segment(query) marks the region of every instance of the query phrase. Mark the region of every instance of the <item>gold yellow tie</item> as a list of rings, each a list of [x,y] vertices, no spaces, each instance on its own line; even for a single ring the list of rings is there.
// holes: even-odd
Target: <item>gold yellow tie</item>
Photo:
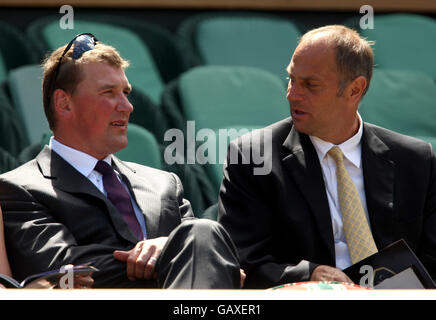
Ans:
[[[344,165],[343,154],[339,147],[334,146],[327,153],[335,160],[337,169],[336,172],[337,180],[338,196],[342,214],[343,226],[351,260],[353,264],[377,252],[377,249],[362,205],[356,188],[351,178]]]

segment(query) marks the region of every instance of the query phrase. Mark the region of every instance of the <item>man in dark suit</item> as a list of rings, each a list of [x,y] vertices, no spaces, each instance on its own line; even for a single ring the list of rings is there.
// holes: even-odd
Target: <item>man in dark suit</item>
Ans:
[[[195,219],[189,202],[183,198],[183,189],[179,178],[174,174],[117,159],[113,154],[127,145],[126,133],[130,113],[134,110],[127,97],[131,88],[123,70],[128,66],[115,49],[97,41],[91,34],[84,34],[74,38],[68,45],[56,50],[44,63],[43,94],[45,112],[54,136],[35,159],[0,177],[0,202],[4,212],[6,241],[13,276],[20,281],[28,275],[71,264],[91,263],[101,271],[94,273],[94,287],[124,287],[203,288],[240,288],[240,271],[236,250],[225,230],[217,222]]]
[[[430,144],[363,122],[358,113],[358,104],[368,88],[372,73],[373,55],[370,44],[354,31],[342,26],[327,26],[309,32],[303,36],[287,69],[290,77],[287,93],[292,117],[242,137],[230,143],[219,200],[219,221],[229,232],[239,251],[242,267],[247,272],[246,287],[264,288],[292,282],[325,280],[351,282],[343,269],[399,239],[403,238],[415,252],[435,279],[436,273],[436,159]],[[357,203],[367,230],[362,240],[368,242],[362,258],[354,259],[354,238],[346,233],[355,228],[345,228],[347,216],[341,184],[345,175],[353,182],[353,203]],[[251,154],[263,154],[265,158],[263,166],[272,170],[266,174],[254,174],[256,166],[247,162]],[[329,150],[339,148],[343,158],[341,166]]]

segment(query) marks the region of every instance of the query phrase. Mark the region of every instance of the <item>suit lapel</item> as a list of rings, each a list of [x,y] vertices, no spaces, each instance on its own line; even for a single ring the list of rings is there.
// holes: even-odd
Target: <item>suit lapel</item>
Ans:
[[[46,146],[36,158],[41,171],[44,177],[51,180],[54,187],[71,194],[85,194],[100,199],[102,203],[106,206],[108,212],[116,231],[125,239],[133,243],[137,243],[138,241],[130,230],[128,226],[116,208],[86,177],[81,174],[67,162],[55,152],[53,152]]]
[[[394,177],[395,163],[389,158],[390,149],[379,139],[370,126],[364,124],[362,143],[362,161],[365,190],[368,213],[374,238],[380,249],[389,244],[393,241],[395,229],[392,227],[396,225],[393,205],[394,203],[393,192],[394,186]],[[388,229],[382,226],[390,226]]]
[[[334,261],[335,257],[334,241],[333,237],[332,226],[329,208],[325,187],[320,164],[315,150],[308,136],[298,133],[293,127],[283,145],[284,151],[282,158],[283,163],[292,177],[299,187],[302,193],[312,210],[321,235]]]
[[[127,185],[129,189],[145,218],[146,226],[147,238],[151,239],[157,237],[158,233],[161,214],[161,206],[160,195],[154,190],[150,188],[150,184],[142,178],[137,175],[136,171],[116,157],[112,156],[113,161],[122,176],[123,180]]]

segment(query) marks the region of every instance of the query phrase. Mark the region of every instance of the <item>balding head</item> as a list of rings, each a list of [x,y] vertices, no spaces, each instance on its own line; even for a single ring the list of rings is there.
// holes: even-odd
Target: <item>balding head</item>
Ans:
[[[373,67],[373,52],[371,46],[372,43],[364,39],[355,31],[344,26],[338,25],[331,25],[311,30],[302,36],[296,50],[303,47],[308,48],[314,45],[324,45],[327,51],[330,47],[335,51],[336,61],[336,68],[340,75],[338,95],[342,95],[343,91],[348,83],[359,76],[365,77],[367,84],[362,96],[367,92],[372,75]]]

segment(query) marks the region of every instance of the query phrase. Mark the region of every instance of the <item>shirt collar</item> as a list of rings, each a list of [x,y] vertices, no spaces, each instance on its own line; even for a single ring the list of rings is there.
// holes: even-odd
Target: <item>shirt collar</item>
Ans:
[[[49,147],[59,155],[83,175],[87,177],[92,173],[98,160],[90,155],[78,150],[65,145],[58,141],[52,136],[49,143]],[[102,160],[106,162],[110,165],[112,160],[111,155]]]
[[[342,143],[338,145],[344,155],[344,157],[352,163],[355,167],[360,168],[361,166],[361,140],[363,132],[363,122],[359,113],[357,113],[359,120],[359,128],[357,133],[349,139]],[[320,162],[324,159],[328,151],[335,145],[331,143],[314,136],[309,136],[317,152]]]

